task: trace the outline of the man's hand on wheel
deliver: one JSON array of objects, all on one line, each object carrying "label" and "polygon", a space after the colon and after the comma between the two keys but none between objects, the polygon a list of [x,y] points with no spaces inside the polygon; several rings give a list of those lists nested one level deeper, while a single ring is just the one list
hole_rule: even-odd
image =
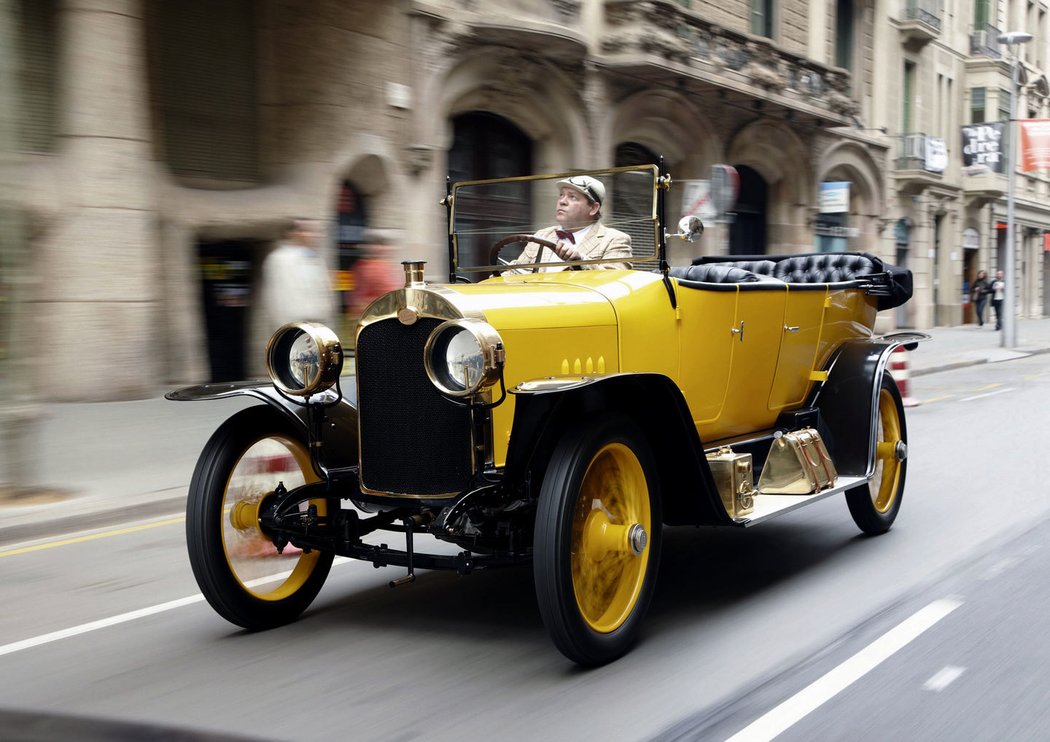
[{"label": "man's hand on wheel", "polygon": [[559,258],[565,261],[583,260],[582,254],[571,245],[563,242],[559,242],[554,249]]}]

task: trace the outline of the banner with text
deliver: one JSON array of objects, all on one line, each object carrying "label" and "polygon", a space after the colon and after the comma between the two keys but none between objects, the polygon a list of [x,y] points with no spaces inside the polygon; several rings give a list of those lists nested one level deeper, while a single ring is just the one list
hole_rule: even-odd
[{"label": "banner with text", "polygon": [[1005,128],[1004,121],[968,125],[962,128],[963,174],[968,175],[977,175],[987,173],[1004,173],[1004,145],[1003,136]]},{"label": "banner with text", "polygon": [[1022,170],[1026,172],[1042,169],[1050,168],[1050,120],[1042,119],[1020,121],[1021,136]]}]

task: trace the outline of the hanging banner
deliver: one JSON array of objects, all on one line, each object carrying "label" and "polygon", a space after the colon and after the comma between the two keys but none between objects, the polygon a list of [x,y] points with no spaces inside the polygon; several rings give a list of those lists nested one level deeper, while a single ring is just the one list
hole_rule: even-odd
[{"label": "hanging banner", "polygon": [[1026,172],[1042,169],[1050,168],[1050,120],[1042,119],[1020,121],[1022,162],[1022,169]]},{"label": "hanging banner", "polygon": [[924,167],[927,172],[943,173],[947,166],[947,160],[948,158],[946,145],[943,138],[933,137],[927,137],[925,141],[925,158]]},{"label": "hanging banner", "polygon": [[977,175],[987,173],[1004,173],[1003,148],[1004,121],[963,126],[961,131],[962,137],[963,171],[964,175]]}]

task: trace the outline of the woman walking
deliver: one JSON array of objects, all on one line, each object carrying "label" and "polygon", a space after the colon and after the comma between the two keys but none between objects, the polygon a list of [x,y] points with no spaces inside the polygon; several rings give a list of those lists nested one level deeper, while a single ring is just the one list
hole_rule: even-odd
[{"label": "woman walking", "polygon": [[971,299],[975,306],[978,326],[983,327],[984,321],[983,317],[989,294],[991,290],[986,271],[979,270],[971,288]]}]

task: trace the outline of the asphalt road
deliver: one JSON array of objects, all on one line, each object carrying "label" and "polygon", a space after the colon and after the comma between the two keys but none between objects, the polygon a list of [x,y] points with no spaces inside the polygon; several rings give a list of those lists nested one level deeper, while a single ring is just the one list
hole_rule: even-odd
[{"label": "asphalt road", "polygon": [[[912,394],[925,404],[909,411],[909,483],[900,517],[889,535],[861,538],[840,498],[832,498],[749,530],[668,529],[657,595],[641,642],[630,655],[605,668],[583,672],[562,659],[543,633],[528,568],[460,576],[425,572],[414,585],[390,590],[385,582],[399,573],[354,562],[338,563],[314,606],[292,626],[261,634],[247,634],[224,622],[200,599],[188,567],[179,515],[0,552],[0,708],[58,711],[207,730],[259,739],[461,740],[465,738],[536,739],[727,739],[781,708],[827,676],[841,680],[842,667],[932,604],[946,613],[881,661],[845,685],[824,681],[825,698],[783,729],[782,739],[1003,739],[1045,739],[1046,657],[1031,649],[1046,633],[1048,597],[1041,525],[1050,515],[1050,489],[1038,478],[1049,432],[1050,358],[1041,356],[912,379]],[[1014,718],[1006,736],[991,734],[1008,698]],[[933,691],[922,685],[947,668]]]}]

